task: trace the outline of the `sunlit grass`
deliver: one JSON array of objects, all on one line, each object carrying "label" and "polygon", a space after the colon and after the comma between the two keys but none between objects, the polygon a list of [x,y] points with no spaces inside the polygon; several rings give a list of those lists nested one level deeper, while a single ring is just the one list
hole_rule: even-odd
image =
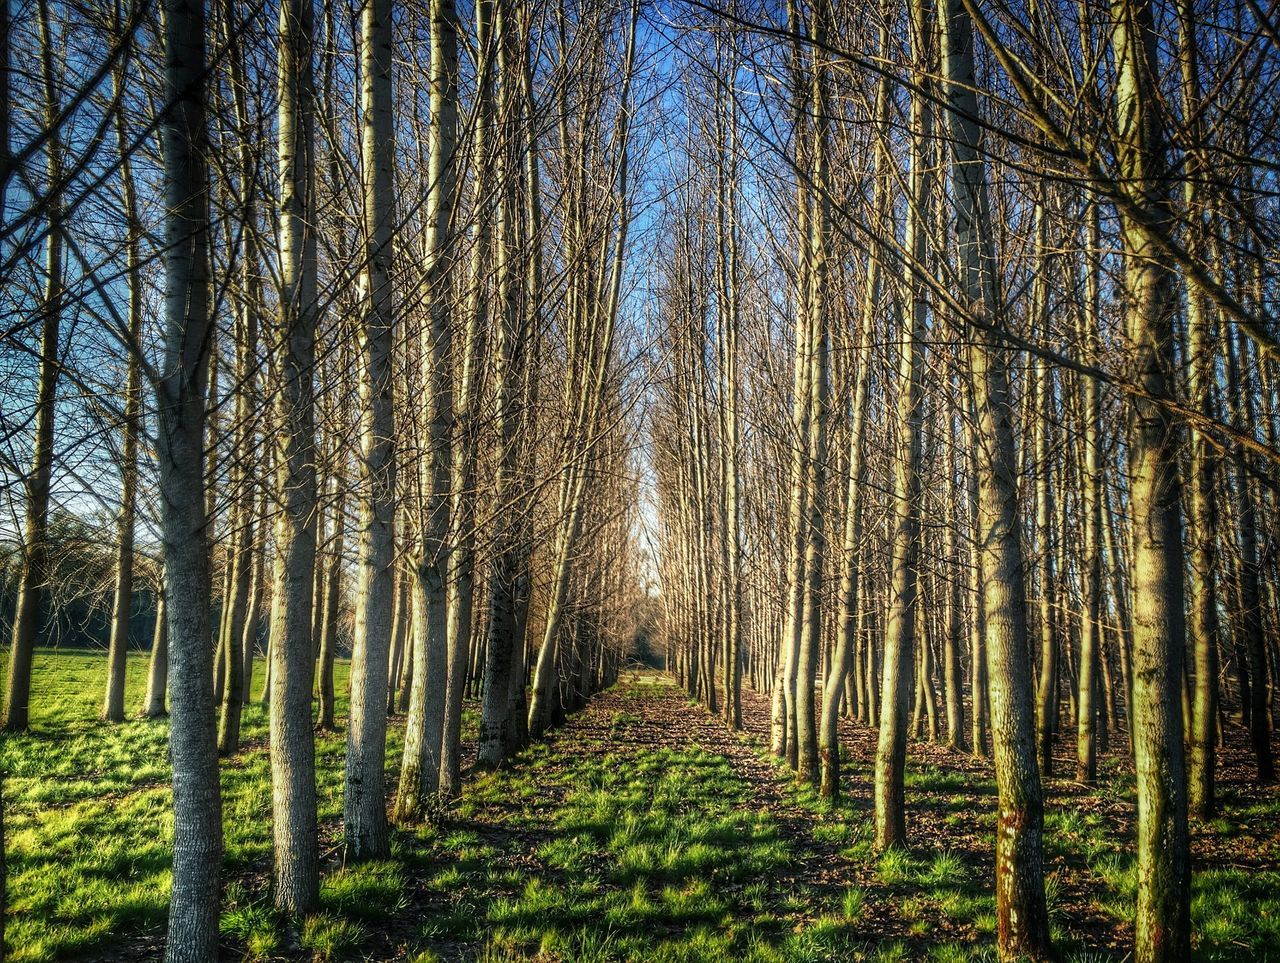
[{"label": "sunlit grass", "polygon": [[[907,850],[875,852],[868,800],[850,795],[832,806],[777,765],[767,785],[792,813],[787,830],[731,757],[696,745],[636,743],[629,736],[646,722],[645,699],[677,697],[648,679],[621,687],[589,727],[567,730],[525,751],[514,769],[475,776],[444,823],[394,833],[390,860],[324,869],[319,911],[299,920],[282,919],[264,886],[271,857],[269,767],[264,709],[255,703],[244,709],[245,750],[223,765],[226,888],[221,921],[223,941],[239,959],[378,959],[394,920],[396,950],[424,963],[445,959],[504,961],[752,961],[891,960],[974,961],[994,959],[995,907],[989,859],[967,839],[926,839],[912,826]],[[9,959],[31,963],[102,954],[132,934],[161,932],[166,915],[172,825],[165,721],[97,722],[104,657],[100,654],[40,652],[37,658],[32,734],[5,739],[0,760],[8,771]],[[1219,816],[1196,833],[1246,841],[1253,864],[1206,867],[1195,874],[1192,910],[1199,961],[1280,960],[1280,800],[1226,793]],[[1107,805],[1132,805],[1117,772],[1085,806],[1054,798],[1046,812],[1047,900],[1064,961],[1117,959],[1080,943],[1077,916],[1082,899],[1097,916],[1131,926],[1137,884],[1132,842],[1105,814]],[[994,782],[969,770],[908,763],[909,807],[926,801],[943,825],[961,827],[988,848],[994,833]],[[340,812],[344,735],[317,736],[319,807],[331,841]],[[129,706],[141,700],[146,658],[129,659]],[[816,858],[833,860],[823,886],[806,879],[804,866]],[[398,766],[401,736],[393,727],[387,768]],[[870,768],[850,759],[845,775],[866,782]],[[345,665],[339,665],[339,692],[345,692]]]},{"label": "sunlit grass", "polygon": [[[9,916],[6,931],[8,959],[17,963],[41,963],[88,952],[132,932],[161,932],[167,917],[172,838],[167,720],[134,719],[113,726],[97,721],[105,675],[104,653],[36,651],[29,734],[8,735],[0,746],[0,764],[5,770]],[[270,791],[266,709],[255,701],[244,708],[242,738],[247,748],[222,765],[225,870],[228,878],[271,859]],[[273,916],[242,897],[242,906],[228,899],[223,931],[241,941],[250,955],[269,956],[279,944]],[[317,788],[320,819],[330,820],[340,816],[344,733],[317,735]],[[147,655],[132,652],[127,662],[126,707],[135,712],[146,690]],[[336,671],[339,692],[345,693],[348,664],[340,661]],[[256,697],[264,665],[259,659],[252,692]],[[340,942],[317,936],[318,946]],[[338,713],[345,713],[345,698],[339,698]],[[398,752],[398,733],[391,746]]]}]

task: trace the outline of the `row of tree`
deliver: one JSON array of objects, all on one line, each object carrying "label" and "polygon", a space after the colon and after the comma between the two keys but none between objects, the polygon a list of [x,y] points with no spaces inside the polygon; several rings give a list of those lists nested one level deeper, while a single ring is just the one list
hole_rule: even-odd
[{"label": "row of tree", "polygon": [[1137,774],[1139,860],[1135,959],[1184,960],[1190,954],[1188,817],[1213,813],[1216,757],[1236,722],[1246,726],[1260,781],[1271,779],[1280,612],[1280,560],[1273,549],[1280,401],[1277,397],[1275,103],[1280,66],[1274,17],[1256,6],[1122,0],[1111,5],[955,0],[861,5],[793,0],[785,22],[741,4],[684,22],[686,165],[666,206],[652,428],[658,550],[667,655],[689,692],[739,726],[742,675],[772,698],[772,750],[829,799],[840,794],[840,713],[876,727],[875,838],[881,848],[906,846],[905,758],[911,732],[993,759],[999,792],[996,876],[1001,959],[1053,958],[1044,891],[1043,784],[1067,735],[1078,781],[1097,779],[1099,754],[1123,739]]},{"label": "row of tree", "polygon": [[[613,679],[631,636],[640,575],[631,536],[638,506],[629,333],[619,322],[627,292],[635,188],[630,179],[639,7],[602,0],[551,6],[514,0],[480,0],[461,14],[450,0],[421,5],[173,0],[90,6],[35,0],[29,12],[4,4],[3,195],[4,356],[13,376],[3,400],[8,506],[22,513],[4,727],[17,732],[30,725],[33,657],[60,560],[49,518],[111,508],[115,552],[103,719],[123,720],[130,613],[151,554],[163,561],[146,715],[169,713],[175,844],[167,958],[204,961],[217,958],[222,827],[218,756],[235,753],[256,650],[265,643],[271,755],[275,904],[293,916],[314,909],[320,892],[314,723],[335,725],[334,660],[341,625],[349,625],[351,662],[343,822],[347,859],[379,858],[389,853],[388,821],[415,823],[459,792],[463,758],[462,705],[468,690],[482,700],[476,764],[495,768]],[[407,715],[398,786],[385,786],[388,713]]]}]

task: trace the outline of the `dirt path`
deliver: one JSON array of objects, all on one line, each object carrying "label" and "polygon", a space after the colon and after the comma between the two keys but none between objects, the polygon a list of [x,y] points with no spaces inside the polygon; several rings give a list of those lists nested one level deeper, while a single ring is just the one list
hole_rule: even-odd
[{"label": "dirt path", "polygon": [[[875,940],[886,928],[875,907],[858,905],[859,927],[837,917],[851,878],[837,845],[814,840],[815,815],[787,797],[785,780],[745,734],[734,734],[664,678],[627,676],[613,689],[600,695],[539,746],[532,747],[513,770],[475,780],[455,815],[425,844],[432,849],[415,869],[406,892],[406,907],[370,959],[412,958],[414,922],[448,920],[446,926],[415,926],[429,950],[445,960],[525,960],[658,958],[724,960],[784,958],[823,959],[847,955],[855,943]],[[458,920],[459,908],[475,925]]]},{"label": "dirt path", "polygon": [[[475,911],[488,912],[496,901],[517,899],[531,878],[573,887],[579,880],[546,856],[560,845],[577,796],[598,783],[600,766],[614,772],[643,771],[654,758],[692,759],[691,781],[718,779],[716,759],[732,774],[733,789],[725,811],[760,819],[786,855],[758,878],[740,878],[732,861],[711,868],[712,894],[726,902],[716,926],[737,925],[778,948],[789,935],[839,923],[838,945],[853,958],[868,958],[887,943],[910,959],[919,958],[940,942],[975,944],[988,942],[982,893],[989,888],[990,857],[975,827],[946,825],[948,806],[922,807],[913,819],[913,831],[923,834],[920,853],[886,874],[870,848],[869,775],[860,764],[849,765],[846,803],[833,811],[794,787],[790,774],[767,755],[767,704],[752,692],[745,695],[746,732],[733,733],[666,678],[634,675],[597,697],[512,772],[495,777],[496,785],[481,783],[468,790],[469,799],[445,832],[469,834],[485,848],[494,874],[512,873],[510,885],[486,891]],[[669,882],[661,872],[621,878],[615,868],[629,856],[609,845],[605,831],[588,848],[606,887],[643,886],[651,892]],[[433,889],[430,872],[446,871],[451,855],[441,851],[411,889],[412,917],[432,916],[446,910],[450,896]],[[473,959],[477,932],[468,931],[455,940],[431,940],[431,949],[446,959]],[[692,799],[685,811],[695,836],[698,822],[722,817],[724,812],[687,812],[699,803]],[[942,913],[935,904],[950,897],[966,903],[968,913]],[[867,733],[845,733],[855,752],[869,749]],[[992,809],[980,786],[964,808]],[[521,957],[518,945],[497,959],[558,959],[557,955]],[[671,936],[690,936],[690,927],[667,923]],[[939,870],[928,860],[933,852],[949,854]],[[742,895],[753,887],[765,889],[753,903]],[[783,957],[824,959],[829,957],[788,951]],[[955,876],[923,883],[920,878],[932,872]],[[652,798],[622,803],[643,810]],[[856,910],[840,909],[845,899],[856,900]]]}]

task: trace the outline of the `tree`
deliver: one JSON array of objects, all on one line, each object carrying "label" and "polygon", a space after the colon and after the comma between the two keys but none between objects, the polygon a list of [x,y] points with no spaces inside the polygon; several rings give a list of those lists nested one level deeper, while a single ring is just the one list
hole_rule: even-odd
[{"label": "tree", "polygon": [[16,733],[28,729],[33,650],[39,625],[48,564],[46,536],[54,455],[54,417],[60,366],[60,335],[64,296],[64,254],[61,201],[57,191],[63,172],[62,134],[59,128],[60,107],[55,86],[55,46],[48,0],[41,0],[37,5],[46,132],[46,176],[51,194],[47,201],[48,227],[45,239],[45,275],[41,315],[40,363],[36,390],[31,472],[25,481],[26,490],[22,569],[13,623],[4,719],[4,730]]},{"label": "tree", "polygon": [[229,427],[233,447],[228,474],[230,528],[224,601],[219,636],[219,658],[224,668],[219,734],[219,753],[229,755],[238,749],[242,706],[248,701],[256,633],[255,607],[260,553],[254,551],[257,528],[253,466],[247,453],[254,439],[254,413],[258,400],[256,386],[261,296],[258,232],[257,154],[254,149],[254,125],[250,116],[248,84],[244,45],[235,42],[235,5],[229,1],[222,4],[220,20],[227,48],[226,67],[232,102],[237,149],[240,229],[238,235],[239,284],[235,296],[236,312],[233,331],[235,347],[233,424]]},{"label": "tree", "polygon": [[[717,282],[721,458],[719,467],[723,489],[719,519],[722,581],[722,660],[725,719],[734,730],[742,728],[741,684],[742,680],[742,583],[741,502],[739,494],[740,450],[740,397],[739,370],[740,286],[737,151],[738,105],[736,95],[736,58],[731,52],[722,67],[728,74],[728,98],[717,97],[715,110],[716,178]],[[735,41],[730,33],[729,45]]]},{"label": "tree", "polygon": [[782,652],[779,657],[779,674],[775,682],[775,701],[772,749],[777,756],[784,756],[793,768],[797,765],[799,749],[797,688],[800,683],[800,650],[803,631],[809,513],[808,444],[813,433],[809,425],[813,417],[811,379],[814,369],[812,313],[807,302],[811,292],[808,282],[811,207],[808,179],[808,100],[810,93],[805,81],[800,14],[794,1],[787,4],[788,24],[792,38],[789,65],[794,117],[794,166],[797,185],[796,231],[798,252],[794,281],[795,343],[793,363],[790,476],[790,493],[787,517],[788,549],[786,574],[787,598]]},{"label": "tree", "polygon": [[[1101,631],[1102,579],[1101,527],[1102,523],[1101,390],[1096,380],[1088,379],[1083,383],[1084,455],[1081,509],[1083,515],[1084,603],[1082,615],[1078,705],[1077,780],[1088,785],[1097,777],[1096,709],[1093,700],[1099,689],[1098,671],[1104,642]],[[1096,358],[1100,317],[1098,268],[1097,264],[1100,228],[1096,204],[1088,203],[1085,214],[1086,227],[1085,310],[1081,317],[1081,341]]]},{"label": "tree", "polygon": [[207,165],[205,21],[202,4],[189,0],[165,0],[164,12],[165,109],[161,116],[165,166],[165,323],[164,356],[155,388],[161,527],[164,548],[165,610],[168,638],[170,709],[170,757],[173,771],[174,851],[166,956],[167,963],[207,963],[218,956],[220,863],[222,852],[222,816],[216,745],[211,625],[208,526],[204,469],[205,409],[211,327],[209,291],[209,185]]},{"label": "tree", "polygon": [[1154,111],[1158,73],[1156,16],[1149,0],[1121,0],[1110,42],[1118,68],[1115,108],[1118,171],[1129,186],[1132,209],[1122,210],[1120,232],[1125,254],[1126,332],[1135,353],[1137,378],[1153,400],[1135,399],[1131,406],[1129,450],[1133,660],[1133,728],[1138,804],[1138,888],[1135,959],[1141,963],[1188,958],[1190,950],[1190,880],[1181,699],[1181,677],[1184,647],[1183,604],[1183,559],[1178,458],[1179,432],[1168,410],[1156,402],[1172,391],[1174,276],[1157,253],[1151,233],[1169,218],[1167,149],[1162,122]]},{"label": "tree", "polygon": [[[121,459],[121,494],[118,518],[116,578],[109,647],[107,679],[102,714],[104,721],[117,722],[124,721],[125,679],[130,614],[133,605],[134,536],[138,482],[138,441],[142,408],[141,359],[134,351],[128,355]],[[127,113],[122,103],[115,116],[117,146],[121,157],[120,166],[121,194],[126,224],[126,269],[128,276],[128,336],[134,344],[141,344],[143,308],[141,266],[141,229],[133,167],[129,154]],[[119,98],[125,85],[128,60],[122,56],[113,75],[114,94]],[[122,10],[116,6],[112,35],[124,40]]]},{"label": "tree", "polygon": [[[870,362],[875,316],[882,297],[880,260],[873,249],[869,254],[853,371],[855,381],[849,430],[847,481],[845,488],[843,541],[841,557],[840,608],[838,619],[839,635],[824,685],[821,726],[819,735],[821,763],[820,793],[825,798],[835,800],[840,793],[839,707],[846,676],[853,666],[861,594],[859,580],[859,550],[862,539],[864,506],[863,491],[867,481],[865,467],[865,425],[872,374]],[[872,173],[877,207],[882,207],[886,196],[888,154],[883,126],[876,142]],[[877,85],[875,119],[880,126],[886,123],[890,92],[888,78],[884,76]],[[887,47],[887,30],[881,29],[880,49]]]},{"label": "tree", "polygon": [[399,787],[395,805],[396,821],[407,822],[421,818],[437,790],[444,715],[444,688],[447,682],[447,628],[445,578],[447,559],[446,538],[450,528],[449,474],[452,422],[450,355],[452,253],[451,218],[457,174],[457,18],[452,0],[432,0],[430,10],[431,80],[430,86],[429,193],[427,200],[428,246],[429,261],[425,269],[431,321],[424,337],[423,354],[429,361],[427,410],[429,448],[421,484],[426,499],[421,522],[422,544],[414,593],[414,670]]},{"label": "tree", "polygon": [[447,569],[448,593],[448,666],[439,779],[441,792],[451,798],[460,794],[460,754],[463,689],[468,666],[475,600],[476,474],[481,378],[488,347],[487,277],[493,242],[492,179],[494,170],[493,129],[495,122],[494,97],[494,70],[498,56],[493,34],[494,0],[478,0],[475,10],[476,30],[476,101],[472,137],[474,173],[473,231],[470,272],[467,285],[461,364],[454,399],[454,435],[451,446],[449,563]]},{"label": "tree", "polygon": [[[913,691],[919,585],[918,579],[921,495],[923,345],[929,308],[923,285],[914,282],[904,294],[910,312],[895,311],[895,330],[898,342],[897,419],[900,433],[894,467],[894,518],[888,612],[886,618],[880,719],[875,772],[875,840],[879,849],[906,847],[904,792],[908,702]],[[932,134],[931,109],[922,90],[911,98],[910,192],[906,245],[917,266],[926,264],[930,187],[925,168]],[[911,50],[921,78],[927,74],[933,55],[932,9],[926,0],[919,0],[909,7]]]},{"label": "tree", "polygon": [[800,239],[806,262],[802,277],[809,287],[804,294],[804,317],[810,327],[805,362],[808,366],[809,412],[804,473],[808,512],[805,534],[801,621],[796,657],[797,661],[795,704],[796,726],[796,771],[799,782],[815,782],[819,779],[818,744],[814,702],[822,628],[821,605],[826,546],[825,496],[827,472],[829,375],[828,286],[829,271],[828,244],[830,230],[828,88],[825,50],[829,12],[824,3],[819,3],[810,14],[814,43],[809,67],[810,101],[813,117],[810,146],[813,168],[812,189],[801,196],[811,205],[807,222],[809,235]]},{"label": "tree", "polygon": [[[519,41],[520,23],[508,4],[498,3],[495,18],[495,40],[501,84],[499,112],[511,132],[497,150],[497,181],[505,187],[498,202],[497,257],[498,313],[495,429],[500,451],[493,487],[501,514],[495,525],[494,542],[496,557],[492,568],[482,694],[482,712],[477,765],[494,769],[508,760],[523,742],[525,624],[528,604],[525,576],[528,565],[527,533],[530,513],[516,503],[516,493],[530,481],[529,463],[532,455],[530,391],[535,383],[531,340],[537,326],[537,306],[542,295],[541,218],[536,112],[532,97],[532,70],[527,44]],[[521,222],[523,197],[524,223],[529,233],[527,285],[518,270],[517,230]]]},{"label": "tree", "polygon": [[319,879],[314,744],[311,715],[314,656],[312,631],[313,575],[315,570],[317,497],[313,375],[317,318],[314,158],[314,95],[312,87],[314,13],[311,0],[285,0],[280,9],[278,63],[279,106],[278,111],[280,302],[278,327],[275,338],[281,384],[276,396],[276,497],[280,505],[275,528],[276,555],[273,591],[270,712],[273,813],[275,904],[295,917],[311,910],[319,900]]},{"label": "tree", "polygon": [[389,850],[384,783],[388,665],[394,623],[395,491],[395,434],[393,373],[394,309],[391,268],[394,221],[393,0],[369,0],[361,12],[362,107],[363,111],[362,149],[365,225],[365,301],[363,341],[365,383],[362,389],[363,447],[359,534],[360,569],[350,695],[344,801],[344,834],[351,859],[385,858]]},{"label": "tree", "polygon": [[[1015,445],[1010,413],[1007,348],[981,330],[968,349],[977,420],[978,532],[981,577],[985,585],[982,606],[999,808],[996,867],[998,951],[1002,959],[1052,958],[1044,886],[1042,842],[1043,814],[1040,780],[1035,756],[1026,617],[1026,600],[1015,473]],[[963,302],[969,314],[1000,330],[1002,307],[992,241],[974,69],[972,24],[963,0],[947,0],[943,20],[943,70],[946,80],[947,121],[951,138],[952,193],[956,219],[957,247]]]},{"label": "tree", "polygon": [[[1215,769],[1218,729],[1218,627],[1217,552],[1219,521],[1215,497],[1216,456],[1209,437],[1204,431],[1194,431],[1191,441],[1191,466],[1187,508],[1190,557],[1191,632],[1194,647],[1195,693],[1191,725],[1188,795],[1189,814],[1206,820],[1215,809]],[[1212,417],[1214,413],[1212,383],[1211,314],[1202,293],[1192,288],[1187,291],[1185,335],[1188,372],[1187,392],[1191,402]],[[1193,3],[1179,3],[1180,31],[1179,49],[1184,113],[1189,117],[1198,117],[1200,98],[1199,61],[1196,34],[1197,20]],[[1189,217],[1204,218],[1199,175],[1206,160],[1200,153],[1192,153],[1182,195]],[[1198,120],[1192,130],[1199,132]]]}]

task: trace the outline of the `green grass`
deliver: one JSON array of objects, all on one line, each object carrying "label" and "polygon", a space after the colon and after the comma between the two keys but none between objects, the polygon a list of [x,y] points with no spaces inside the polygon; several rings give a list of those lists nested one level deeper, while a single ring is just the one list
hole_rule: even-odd
[{"label": "green grass", "polygon": [[[6,737],[0,745],[0,764],[5,772],[9,913],[6,931],[8,959],[16,963],[44,963],[91,950],[123,934],[161,931],[166,920],[172,838],[166,720],[133,720],[109,726],[97,721],[105,675],[105,654],[40,650],[35,659],[30,733]],[[244,708],[241,737],[249,747],[221,767],[224,820],[224,877],[230,879],[269,864],[271,851],[269,762],[266,747],[266,708],[255,702]],[[344,733],[317,734],[317,787],[320,820],[340,817]],[[268,956],[278,944],[260,908],[235,906],[229,899],[223,929]],[[126,706],[134,712],[145,694],[146,656],[131,652],[127,665]],[[338,691],[345,694],[348,665],[340,661],[336,670]],[[317,932],[317,945],[337,947],[342,940]],[[400,745],[398,732],[393,734],[388,760],[395,761]],[[253,695],[261,684],[262,661],[257,666]],[[338,713],[345,713],[345,696],[338,702]]]},{"label": "green grass", "polygon": [[[864,788],[832,806],[777,767],[762,788],[722,751],[697,745],[634,740],[655,697],[678,700],[678,713],[699,713],[668,688],[649,680],[622,686],[574,725],[524,753],[515,768],[476,777],[442,825],[394,833],[392,859],[368,864],[324,867],[319,911],[301,920],[284,920],[270,904],[270,784],[265,709],[255,703],[244,709],[245,750],[222,766],[225,854],[222,941],[237,958],[262,961],[374,959],[403,950],[411,960],[565,963],[593,961],[806,963],[830,960],[994,960],[995,906],[990,876],[995,785],[983,769],[909,763],[908,810],[930,812],[942,836],[924,834],[909,812],[910,849],[879,855],[872,846],[870,809]],[[8,958],[19,963],[49,963],[88,954],[100,957],[141,934],[161,934],[166,916],[172,825],[165,721],[97,722],[105,655],[40,651],[37,655],[31,733],[4,739],[0,751],[6,778],[6,823],[9,881]],[[1225,791],[1215,821],[1196,830],[1218,862],[1197,863],[1192,904],[1197,961],[1280,960],[1280,801],[1275,795]],[[1082,910],[1123,935],[1132,924],[1137,879],[1132,839],[1125,835],[1133,800],[1122,773],[1109,771],[1097,796],[1049,796],[1045,832],[1050,913],[1064,961],[1121,959],[1079,929]],[[333,851],[340,813],[344,734],[317,735],[318,798],[327,854]],[[138,705],[145,682],[145,657],[129,658],[128,706]],[[853,757],[845,763],[846,778],[865,788],[870,765]],[[387,768],[398,767],[402,731],[392,727]],[[347,666],[339,664],[338,692],[345,693]],[[782,807],[761,804],[766,788]],[[474,709],[463,720],[474,731]]]},{"label": "green grass", "polygon": [[[852,959],[994,960],[996,909],[991,877],[995,827],[996,784],[991,776],[909,759],[906,783],[910,849],[877,853],[871,841],[871,815],[866,798],[848,795],[835,805],[819,798],[811,787],[794,785],[792,772],[758,745],[756,755],[774,765],[787,800],[813,814],[812,839],[834,847],[848,864],[847,875],[859,883],[852,898],[861,914],[867,906],[892,905],[904,936],[859,946]],[[1131,821],[1135,804],[1130,775],[1112,765],[1094,797],[1056,799],[1050,793],[1045,814],[1046,896],[1054,938],[1064,960],[1086,962],[1124,959],[1125,953],[1098,950],[1076,926],[1082,901],[1089,911],[1115,923],[1126,940],[1132,929],[1137,889],[1136,860],[1132,836],[1120,829],[1127,821],[1110,819],[1094,802],[1120,808]],[[1193,956],[1196,961],[1280,961],[1280,798],[1273,793],[1260,797],[1244,787],[1234,793],[1220,790],[1220,815],[1196,832],[1214,837],[1216,844],[1248,838],[1238,849],[1243,865],[1197,866],[1192,883]],[[943,824],[961,834],[977,834],[983,849],[981,861],[953,849],[947,838],[923,838],[911,825],[912,813],[924,807],[941,814]],[[865,786],[872,776],[872,762],[853,758],[843,766],[845,779]],[[1078,873],[1070,908],[1066,874]]]},{"label": "green grass", "polygon": [[[423,949],[439,951],[452,940],[474,940],[476,958],[487,961],[555,960],[560,961],[820,961],[848,956],[857,942],[853,927],[864,911],[858,890],[797,894],[792,878],[797,862],[807,856],[784,838],[774,817],[755,803],[754,791],[724,755],[695,746],[633,746],[618,737],[643,720],[629,710],[610,714],[598,743],[577,736],[573,747],[534,746],[517,769],[482,777],[469,787],[458,816],[499,829],[489,859],[469,865],[465,854],[477,845],[464,834],[442,833],[428,839],[437,865],[451,867],[439,888],[441,909],[422,925]],[[523,876],[494,872],[491,864],[527,859],[529,836],[543,840],[531,849],[536,862]],[[624,702],[636,696],[633,689],[619,693]]]}]

